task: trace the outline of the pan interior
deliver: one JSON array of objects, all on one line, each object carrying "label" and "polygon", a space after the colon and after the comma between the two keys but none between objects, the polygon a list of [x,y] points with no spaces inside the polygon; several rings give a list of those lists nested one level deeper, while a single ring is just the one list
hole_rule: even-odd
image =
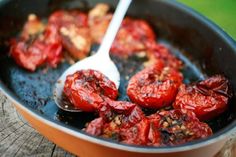
[{"label": "pan interior", "polygon": [[[1,4],[0,9],[0,21],[6,21],[5,26],[1,24],[0,28],[0,78],[5,85],[13,92],[17,99],[21,101],[27,107],[54,121],[65,124],[79,130],[83,128],[86,123],[94,119],[96,115],[92,113],[71,113],[60,110],[56,105],[53,99],[53,92],[54,85],[59,76],[70,66],[67,62],[63,62],[55,69],[48,67],[43,67],[32,73],[25,70],[18,66],[8,55],[9,48],[6,42],[19,31],[26,19],[29,13],[35,13],[41,17],[45,17],[51,12],[56,9],[65,7],[70,8],[75,6],[81,8],[86,9],[98,2],[96,1],[59,1],[61,0],[49,1],[44,0],[40,1],[35,1],[44,9],[40,10],[35,5],[29,5],[33,1],[27,0],[23,3],[19,0],[11,1],[5,4]],[[155,2],[163,6],[155,14],[151,14],[147,10],[143,10],[144,14],[140,15],[136,11],[140,9],[142,3],[141,0],[136,0],[137,6],[133,5],[130,9],[129,14],[135,17],[141,17],[147,19],[156,31],[158,38],[157,40],[168,47],[171,51],[173,53],[183,61],[185,65],[182,71],[184,75],[185,83],[195,82],[213,74],[221,73],[230,78],[232,85],[236,84],[236,79],[231,76],[235,69],[225,69],[216,65],[219,60],[220,55],[217,56],[218,49],[215,49],[214,45],[209,44],[208,39],[192,27],[191,28],[187,27],[188,23],[185,22],[181,25],[174,21],[171,22],[165,19],[168,14],[166,16],[164,9],[166,5],[161,3]],[[147,59],[134,56],[125,60],[112,56],[121,74],[121,84],[119,90],[119,100],[129,100],[126,94],[126,89],[129,78],[139,71],[143,68],[142,63]],[[235,118],[234,97],[230,103],[230,107],[228,111],[213,120],[206,122],[210,125],[214,132],[217,132],[232,122]],[[236,61],[235,54],[229,60],[225,68],[227,68],[228,64],[233,64],[232,60]],[[146,5],[153,9],[151,6],[154,2],[150,0]],[[225,57],[229,58],[231,54],[224,53]],[[93,49],[95,52],[98,46],[94,45]],[[8,11],[14,9],[14,14]],[[210,57],[208,61],[206,61],[206,56]],[[202,45],[203,40],[204,38],[206,43]],[[223,44],[221,48],[225,48]],[[229,47],[225,47],[226,51]],[[3,19],[8,19],[7,21]]]}]

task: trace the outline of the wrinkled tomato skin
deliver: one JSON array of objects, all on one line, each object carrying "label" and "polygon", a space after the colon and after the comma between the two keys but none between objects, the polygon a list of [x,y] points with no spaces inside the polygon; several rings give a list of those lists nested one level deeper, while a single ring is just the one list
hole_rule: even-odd
[{"label": "wrinkled tomato skin", "polygon": [[135,125],[131,127],[127,128],[122,128],[120,132],[121,140],[122,138],[121,142],[128,144],[137,145],[147,145],[148,141],[148,136],[150,127],[150,123],[149,123],[148,119],[144,118],[144,119]]},{"label": "wrinkled tomato skin", "polygon": [[175,101],[173,105],[174,108],[179,109],[184,109],[193,111],[201,121],[209,120],[219,115],[225,111],[228,107],[228,101],[230,97],[230,93],[229,89],[228,80],[222,76],[218,75],[217,75],[207,79],[196,84],[187,86],[188,85],[181,85]]},{"label": "wrinkled tomato skin", "polygon": [[65,82],[64,88],[64,92],[67,97],[69,100],[75,107],[80,109],[84,111],[91,112],[95,111],[98,109],[98,105],[104,101],[104,97],[107,97],[111,99],[116,99],[118,92],[114,83],[107,78],[106,76],[99,72],[94,70],[80,70],[71,75],[68,75]]},{"label": "wrinkled tomato skin", "polygon": [[[116,140],[125,142],[127,136],[126,133],[129,129],[130,128],[134,126],[145,118],[145,116],[142,111],[138,106],[134,104],[129,102],[119,101],[110,101],[99,108],[99,116],[103,118],[105,121],[105,123],[103,127],[103,132],[100,136],[108,138],[115,138]],[[139,130],[141,134],[142,130],[144,129],[140,126]],[[145,139],[145,136],[140,137],[144,137]]]},{"label": "wrinkled tomato skin", "polygon": [[11,44],[10,55],[13,57],[17,64],[32,72],[36,70],[37,67],[42,65],[45,61],[47,56],[43,53],[42,52],[44,49],[44,47],[41,42],[35,41],[32,45],[28,46],[25,41],[18,41]]},{"label": "wrinkled tomato skin", "polygon": [[47,62],[50,66],[55,67],[59,64],[63,57],[62,52],[63,47],[62,46],[61,38],[58,33],[57,31],[57,27],[54,25],[48,25],[45,30],[44,35],[43,42],[44,40],[44,45],[45,47],[43,51],[47,56]]},{"label": "wrinkled tomato skin", "polygon": [[113,118],[117,116],[121,116],[120,119],[121,124],[122,128],[128,128],[133,125],[140,121],[145,117],[141,109],[135,104],[129,102],[121,101],[108,100],[106,99],[103,103],[99,105],[98,110],[99,116],[106,120],[108,122],[112,121],[112,117]]},{"label": "wrinkled tomato skin", "polygon": [[132,127],[141,121],[145,118],[145,116],[140,108],[136,105],[132,103],[128,102],[120,101],[109,100],[105,99],[107,100],[105,101],[99,105],[98,109],[99,117],[103,120],[100,120],[102,124],[102,128],[100,124],[93,125],[98,121],[91,121],[85,129],[86,132],[93,135],[98,132],[100,133],[98,136],[109,138],[114,138],[119,141],[126,140],[125,137],[129,136],[125,134],[125,130],[130,129],[128,128]]},{"label": "wrinkled tomato skin", "polygon": [[138,145],[161,146],[170,146],[183,144],[192,141],[208,137],[212,135],[212,131],[210,127],[205,123],[200,122],[194,113],[190,111],[184,110],[171,110],[169,111],[164,111],[158,112],[147,117],[145,117],[141,120],[130,126],[126,128],[121,128],[119,132],[120,132],[119,137],[120,135],[120,141],[129,144]]},{"label": "wrinkled tomato skin", "polygon": [[[61,61],[62,57],[62,48],[61,39],[58,35],[57,28],[53,25],[47,25],[42,33],[42,28],[36,24],[35,25],[35,20],[32,25],[32,21],[27,21],[24,27],[24,29],[20,37],[20,39],[16,40],[16,39],[11,42],[11,44],[10,55],[14,58],[17,63],[18,64],[28,70],[33,72],[34,71],[40,66],[46,63],[53,67],[56,67],[59,62]],[[25,30],[27,28],[30,30]],[[38,30],[40,32],[37,32],[37,28]]]},{"label": "wrinkled tomato skin", "polygon": [[159,119],[158,123],[155,124],[153,128],[157,131],[158,131],[161,139],[160,141],[160,145],[165,146],[171,146],[183,144],[192,141],[199,139],[202,139],[208,137],[212,135],[212,131],[210,127],[205,123],[199,121],[199,120],[193,112],[186,110],[180,110],[176,109],[178,110],[162,111],[150,116],[152,120],[155,116],[156,118],[154,119]]},{"label": "wrinkled tomato skin", "polygon": [[136,103],[144,107],[157,109],[170,105],[170,104],[174,99],[177,93],[179,87],[182,81],[183,77],[181,73],[172,68],[162,66],[164,65],[162,64],[155,64],[155,65],[148,67],[134,75],[130,80],[127,89],[127,94],[131,100],[131,101]]}]

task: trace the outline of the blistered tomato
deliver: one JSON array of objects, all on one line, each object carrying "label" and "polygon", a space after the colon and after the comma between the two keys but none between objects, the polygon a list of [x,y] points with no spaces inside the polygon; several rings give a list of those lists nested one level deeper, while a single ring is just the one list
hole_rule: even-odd
[{"label": "blistered tomato", "polygon": [[212,135],[212,131],[210,127],[205,123],[200,122],[193,112],[185,110],[173,110],[169,111],[162,111],[149,116],[131,127],[122,131],[121,136],[123,140],[122,142],[129,144],[138,145],[161,146],[170,146],[183,144],[187,142],[205,138]]},{"label": "blistered tomato", "polygon": [[90,134],[104,137],[108,138],[112,138],[117,140],[120,141],[124,140],[122,136],[122,132],[133,126],[141,121],[145,118],[145,116],[140,108],[136,105],[132,103],[123,101],[116,101],[105,99],[107,100],[100,104],[98,108],[98,112],[100,117],[96,119],[89,123],[87,127],[85,129],[86,132]]},{"label": "blistered tomato", "polygon": [[131,101],[136,103],[142,106],[142,107],[153,108],[157,109],[160,108],[170,105],[171,102],[174,101],[176,95],[183,78],[181,73],[172,68],[168,67],[164,67],[163,64],[157,64],[150,66],[139,72],[130,79],[127,89],[127,94],[131,100]]},{"label": "blistered tomato", "polygon": [[73,74],[67,76],[64,87],[64,92],[67,97],[72,104],[76,107],[84,111],[90,112],[95,111],[98,109],[99,104],[101,104],[104,100],[107,97],[111,99],[116,99],[118,92],[114,83],[107,78],[106,76],[99,72],[94,70],[81,70],[79,71],[78,71]]},{"label": "blistered tomato", "polygon": [[228,105],[228,101],[230,97],[229,84],[228,80],[224,77],[220,75],[216,75],[193,85],[181,85],[175,101],[173,105],[174,108],[178,108],[183,109],[190,110],[194,112],[200,120],[209,120],[217,116],[222,113],[227,109]]},{"label": "blistered tomato", "polygon": [[35,16],[30,15],[27,22],[26,23],[22,32],[20,39],[16,39],[11,42],[11,46],[10,53],[11,55],[16,61],[19,65],[31,71],[35,71],[37,67],[38,67],[46,63],[47,63],[53,67],[56,67],[57,65],[61,60],[62,56],[61,52],[62,50],[61,39],[58,35],[56,27],[52,25],[48,26],[45,26],[45,28],[43,28],[43,33],[42,30],[43,25],[39,19]]}]

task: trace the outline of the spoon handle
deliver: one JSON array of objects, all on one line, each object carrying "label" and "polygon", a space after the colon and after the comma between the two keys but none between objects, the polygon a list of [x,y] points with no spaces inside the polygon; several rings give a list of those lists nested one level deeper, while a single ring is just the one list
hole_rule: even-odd
[{"label": "spoon handle", "polygon": [[114,13],[111,21],[106,32],[101,44],[97,53],[101,55],[103,55],[109,57],[109,52],[112,44],[115,38],[120,26],[123,19],[132,0],[120,0]]}]

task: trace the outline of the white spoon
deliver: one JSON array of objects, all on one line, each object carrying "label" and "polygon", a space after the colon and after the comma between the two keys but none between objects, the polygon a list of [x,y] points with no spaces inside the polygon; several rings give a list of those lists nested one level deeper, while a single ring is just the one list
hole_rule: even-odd
[{"label": "white spoon", "polygon": [[111,21],[107,30],[100,46],[99,49],[95,55],[88,57],[80,61],[79,61],[67,69],[61,76],[55,85],[54,95],[54,99],[58,107],[64,110],[72,112],[78,112],[82,111],[76,108],[71,104],[66,99],[63,93],[64,84],[67,76],[74,73],[79,70],[86,69],[91,69],[99,71],[109,78],[110,80],[114,82],[117,88],[118,89],[120,82],[120,75],[118,70],[113,61],[110,59],[109,52],[112,44],[118,31],[122,21],[132,0],[120,0],[115,11]]}]

